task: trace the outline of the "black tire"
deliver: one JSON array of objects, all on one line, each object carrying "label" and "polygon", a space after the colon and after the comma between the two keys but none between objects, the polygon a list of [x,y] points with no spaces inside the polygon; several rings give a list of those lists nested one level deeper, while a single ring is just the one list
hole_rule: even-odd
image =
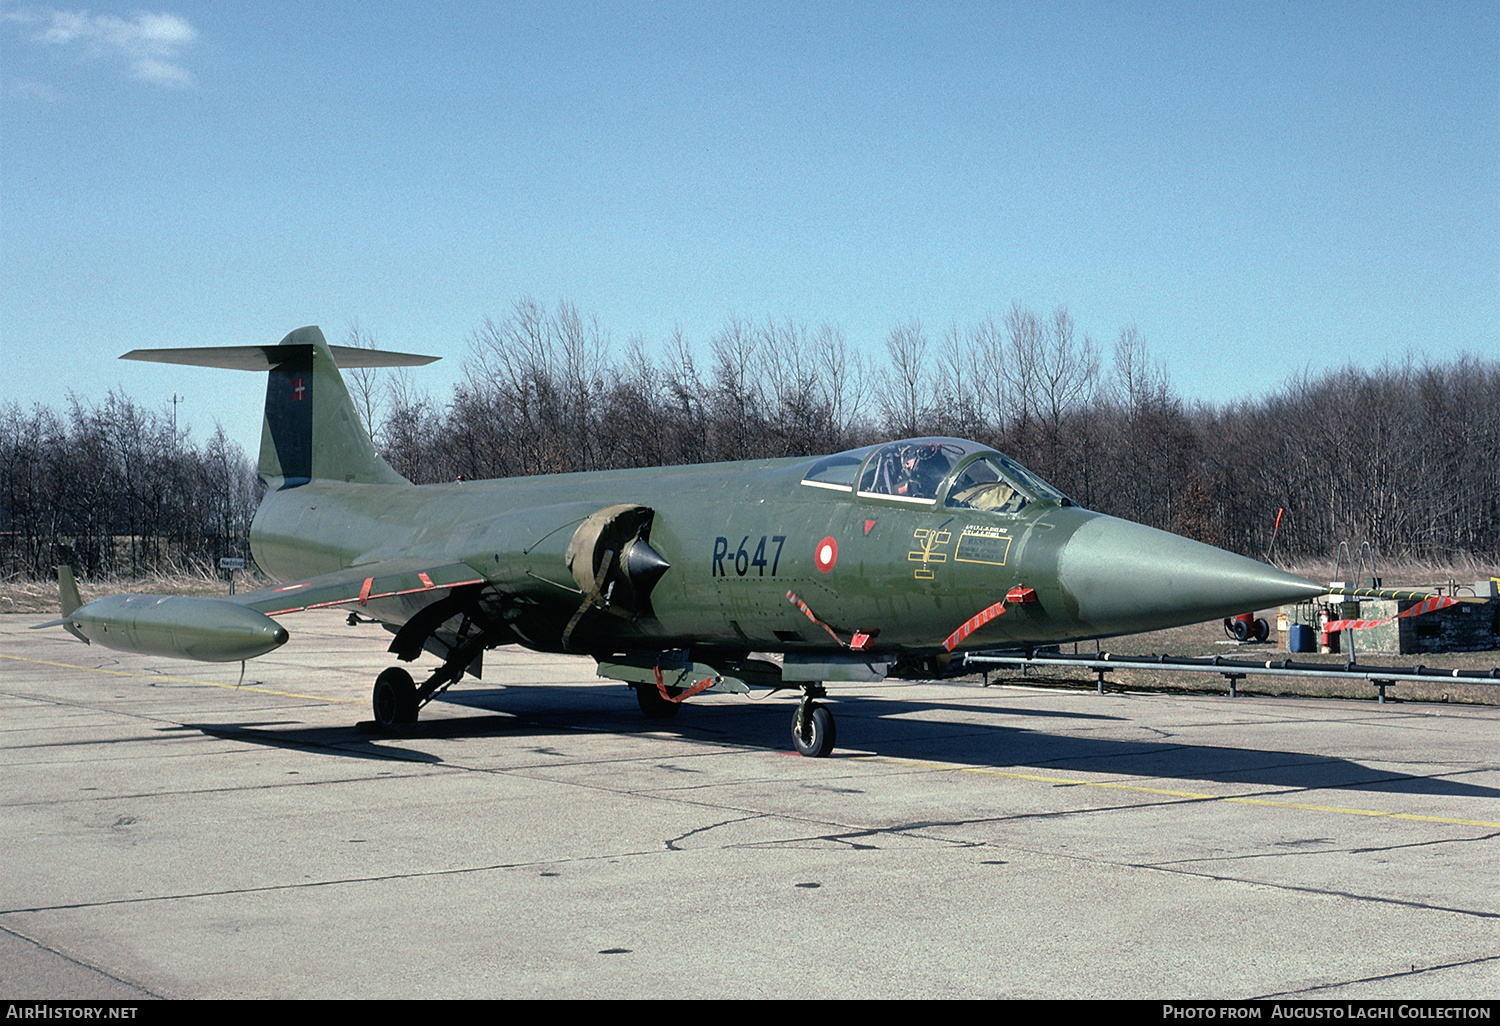
[{"label": "black tire", "polygon": [[1254,629],[1254,640],[1258,642],[1264,642],[1268,640],[1269,634],[1269,626],[1267,622],[1264,618],[1259,618],[1255,620]]},{"label": "black tire", "polygon": [[1234,636],[1237,641],[1244,642],[1250,639],[1253,629],[1251,625],[1245,621],[1236,619],[1234,622]]},{"label": "black tire", "polygon": [[1234,627],[1235,621],[1231,618],[1225,618],[1223,621],[1223,627],[1226,637],[1233,638],[1235,637],[1235,631]]},{"label": "black tire", "polygon": [[418,708],[415,683],[409,673],[400,667],[392,667],[385,670],[377,677],[372,694],[372,708],[377,725],[384,730],[391,730],[418,722]]},{"label": "black tire", "polygon": [[795,750],[802,756],[813,758],[827,757],[832,751],[836,740],[836,728],[832,713],[824,706],[814,703],[808,703],[803,707],[799,707],[798,713],[794,715],[792,727],[792,738]]},{"label": "black tire", "polygon": [[[655,684],[639,684],[634,687],[641,711],[648,719],[659,720],[671,719],[676,716],[680,708],[680,703],[669,701],[663,698]],[[681,688],[667,688],[668,694],[675,696],[681,693]]]}]

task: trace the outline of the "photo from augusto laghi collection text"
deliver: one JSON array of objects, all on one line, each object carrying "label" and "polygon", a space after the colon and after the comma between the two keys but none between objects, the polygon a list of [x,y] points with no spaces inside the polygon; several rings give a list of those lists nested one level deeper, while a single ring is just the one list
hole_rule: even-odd
[{"label": "photo from augusto laghi collection text", "polygon": [[1372,1020],[1491,1020],[1495,1002],[1484,1001],[1452,1003],[1372,1001],[1368,1002],[1308,1003],[1256,1003],[1234,1004],[1185,1002],[1168,1002],[1161,1005],[1163,1019],[1222,1020]]}]

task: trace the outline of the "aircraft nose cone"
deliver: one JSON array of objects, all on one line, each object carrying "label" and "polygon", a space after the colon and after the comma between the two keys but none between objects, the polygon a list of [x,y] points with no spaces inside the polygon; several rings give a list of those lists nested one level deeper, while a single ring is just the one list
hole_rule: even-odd
[{"label": "aircraft nose cone", "polygon": [[1138,524],[1101,515],[1080,527],[1059,553],[1058,580],[1079,624],[1102,633],[1131,633],[1199,622],[1315,597],[1327,589],[1302,578],[1227,551]]}]

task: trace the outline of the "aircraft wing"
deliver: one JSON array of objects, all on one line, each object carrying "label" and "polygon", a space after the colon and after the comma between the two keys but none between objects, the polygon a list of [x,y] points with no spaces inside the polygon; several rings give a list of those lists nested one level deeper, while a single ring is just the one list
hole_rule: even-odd
[{"label": "aircraft wing", "polygon": [[373,599],[431,591],[436,592],[465,585],[484,583],[485,578],[466,563],[435,564],[430,561],[406,558],[389,560],[352,567],[303,580],[243,593],[224,600],[272,616],[312,609],[357,604],[363,606]]}]

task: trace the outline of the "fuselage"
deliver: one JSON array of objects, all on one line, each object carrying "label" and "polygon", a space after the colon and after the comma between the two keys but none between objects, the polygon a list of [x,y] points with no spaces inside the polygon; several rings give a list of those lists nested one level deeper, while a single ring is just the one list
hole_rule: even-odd
[{"label": "fuselage", "polygon": [[[873,651],[930,653],[969,619],[1020,588],[1027,596],[965,639],[965,647],[1033,646],[1197,622],[1301,594],[1307,582],[1231,553],[1077,507],[1053,491],[979,509],[959,499],[967,468],[997,457],[982,446],[951,440],[922,440],[951,448],[944,478],[917,498],[871,483],[879,446],[850,453],[852,470],[811,481],[832,458],[755,461],[517,478],[421,486],[313,482],[268,493],[253,524],[252,543],[259,566],[279,578],[294,579],[398,557],[468,565],[484,578],[517,625],[517,641],[542,649],[562,649],[561,626],[584,598],[564,562],[564,552],[578,525],[604,505],[629,502],[654,510],[649,543],[671,566],[651,590],[648,614],[626,617],[593,612],[583,635],[590,650],[700,646],[778,652],[829,648],[832,636],[808,615],[844,634],[869,633]],[[417,601],[395,598],[371,606],[376,615],[397,625],[421,608]]]}]

